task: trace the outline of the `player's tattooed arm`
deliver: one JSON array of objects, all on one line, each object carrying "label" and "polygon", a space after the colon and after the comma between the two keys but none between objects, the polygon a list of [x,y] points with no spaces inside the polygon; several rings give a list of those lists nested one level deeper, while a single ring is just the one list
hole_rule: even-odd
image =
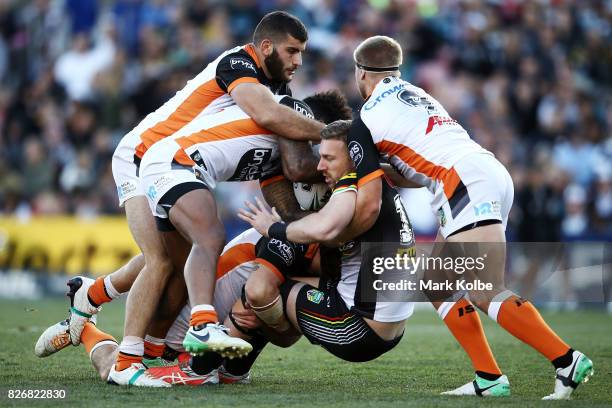
[{"label": "player's tattooed arm", "polygon": [[301,210],[293,190],[293,184],[286,179],[282,179],[261,187],[263,197],[270,207],[275,207],[283,220],[290,222],[302,218],[311,212]]},{"label": "player's tattooed arm", "polygon": [[318,161],[317,157],[313,154],[311,146],[306,142],[300,142],[278,137],[278,141],[284,175],[291,181],[298,182],[315,183],[324,181],[323,177],[317,169]]}]

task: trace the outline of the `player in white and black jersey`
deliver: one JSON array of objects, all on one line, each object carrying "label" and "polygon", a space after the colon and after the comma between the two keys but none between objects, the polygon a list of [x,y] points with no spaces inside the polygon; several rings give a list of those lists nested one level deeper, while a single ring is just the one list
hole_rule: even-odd
[{"label": "player in white and black jersey", "polygon": [[[375,276],[372,269],[373,257],[382,255],[372,250],[362,252],[361,246],[383,243],[390,252],[407,251],[415,245],[410,224],[397,192],[382,179],[379,215],[366,232],[343,245],[339,280],[321,279],[317,287],[288,279],[281,287],[281,296],[289,322],[313,343],[318,344],[336,356],[345,360],[357,362],[372,360],[393,348],[402,338],[406,319],[413,313],[413,304],[409,302],[395,302],[380,300],[372,284]],[[249,204],[250,211],[241,210],[240,217],[252,225],[261,233],[269,237],[298,243],[325,242],[334,241],[350,222],[353,216],[358,195],[357,182],[352,163],[347,151],[346,136],[351,121],[339,121],[327,126],[322,133],[319,168],[323,173],[327,183],[334,191],[328,203],[319,211],[289,224],[284,224],[274,209],[270,213],[259,200],[256,205]]]},{"label": "player in white and black jersey", "polygon": [[[450,116],[441,104],[423,90],[401,79],[399,68],[402,62],[402,48],[395,40],[382,35],[365,39],[354,51],[356,85],[365,101],[348,137],[348,147],[355,162],[361,199],[357,203],[356,215],[348,229],[351,235],[367,230],[368,220],[375,220],[377,210],[374,200],[382,187],[376,175],[382,171],[378,163],[381,156],[385,156],[398,173],[395,180],[399,186],[426,186],[434,196],[430,205],[441,221],[435,250],[458,249],[460,245],[475,252],[459,256],[486,257],[486,267],[475,277],[493,285],[493,290],[469,292],[470,300],[444,297],[433,300],[438,312],[472,360],[477,379],[445,394],[456,395],[503,396],[510,395],[510,384],[497,365],[485,338],[475,307],[479,308],[507,331],[539,352],[553,364],[557,375],[554,392],[543,399],[567,399],[576,387],[593,373],[592,363],[584,354],[573,349],[548,326],[531,303],[504,287],[504,275],[506,260],[505,229],[513,199],[513,184],[509,173],[495,157],[472,140],[464,128]],[[461,243],[479,243],[465,246]]]}]

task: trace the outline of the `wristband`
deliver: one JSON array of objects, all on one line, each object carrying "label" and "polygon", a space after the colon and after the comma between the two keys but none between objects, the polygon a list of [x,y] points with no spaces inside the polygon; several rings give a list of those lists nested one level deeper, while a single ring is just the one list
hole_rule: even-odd
[{"label": "wristband", "polygon": [[275,222],[269,227],[268,232],[268,237],[278,239],[283,241],[287,241],[287,237],[286,232],[287,228],[287,224],[280,222]]}]

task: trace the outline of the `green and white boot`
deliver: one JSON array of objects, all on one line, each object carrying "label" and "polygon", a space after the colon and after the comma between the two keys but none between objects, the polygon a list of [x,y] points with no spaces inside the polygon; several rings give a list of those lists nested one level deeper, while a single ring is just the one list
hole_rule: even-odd
[{"label": "green and white boot", "polygon": [[169,361],[161,357],[155,357],[157,358],[153,358],[147,359],[148,358],[143,358],[142,362],[147,368],[160,367],[165,367],[173,365],[177,364],[176,363],[176,361]]},{"label": "green and white boot", "polygon": [[574,390],[582,383],[586,383],[594,373],[593,364],[591,360],[582,353],[578,351],[574,351],[572,354],[572,363],[566,367],[557,369],[556,374],[554,392],[547,396],[543,397],[543,400],[558,400],[569,399]]},{"label": "green and white boot", "polygon": [[252,346],[249,342],[237,337],[233,337],[228,335],[229,330],[223,325],[216,323],[209,323],[204,325],[190,326],[183,341],[183,346],[185,350],[193,355],[200,355],[206,352],[215,352],[226,358],[240,358],[245,356],[252,351]]},{"label": "green and white boot", "polygon": [[473,396],[488,397],[501,397],[510,396],[510,385],[506,375],[502,375],[497,379],[492,381],[479,377],[477,374],[476,377],[473,381],[466,384],[453,390],[441,393],[441,395]]}]

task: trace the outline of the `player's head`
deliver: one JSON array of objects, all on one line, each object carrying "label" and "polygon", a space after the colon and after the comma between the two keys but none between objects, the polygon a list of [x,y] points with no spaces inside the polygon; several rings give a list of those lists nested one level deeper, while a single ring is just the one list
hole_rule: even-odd
[{"label": "player's head", "polygon": [[347,149],[347,135],[351,124],[351,120],[338,120],[327,125],[321,132],[321,142],[319,150],[320,160],[317,169],[322,172],[325,178],[325,182],[331,187],[343,176],[352,170],[354,166]]},{"label": "player's head", "polygon": [[402,63],[402,49],[398,42],[391,38],[386,36],[374,36],[368,38],[358,45],[353,54],[355,65],[355,77],[360,94],[364,99],[368,96],[374,86],[383,78],[391,75],[396,76],[400,76],[399,67]]},{"label": "player's head", "polygon": [[350,120],[352,117],[352,112],[344,95],[339,90],[335,89],[329,91],[317,93],[304,99],[304,101],[313,111],[315,119],[326,124],[329,124],[338,120]]},{"label": "player's head", "polygon": [[307,31],[303,23],[296,17],[284,11],[275,11],[265,15],[256,27],[253,37],[253,43],[259,50],[263,56],[263,64],[267,75],[274,81],[290,82],[295,72],[302,63],[302,53],[305,49],[306,43],[308,36]]}]

